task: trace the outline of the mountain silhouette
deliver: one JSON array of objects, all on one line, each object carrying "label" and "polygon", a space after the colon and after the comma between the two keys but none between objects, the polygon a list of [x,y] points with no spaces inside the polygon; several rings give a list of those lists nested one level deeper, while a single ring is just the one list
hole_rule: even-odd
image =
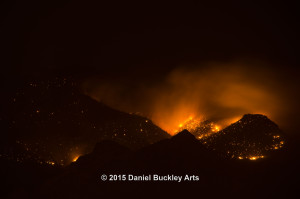
[{"label": "mountain silhouette", "polygon": [[[160,174],[175,173],[178,175],[185,175],[187,171],[194,174],[199,172],[199,169],[204,172],[206,177],[212,173],[211,169],[212,165],[219,165],[215,163],[219,160],[216,153],[209,150],[201,143],[188,131],[184,130],[176,135],[169,139],[165,139],[153,144],[137,150],[132,150],[112,141],[104,141],[97,143],[93,151],[89,154],[83,156],[66,168],[65,174],[58,176],[44,184],[39,191],[35,193],[37,198],[46,198],[67,197],[71,195],[73,197],[85,197],[87,189],[92,196],[109,195],[109,193],[129,193],[145,191],[145,187],[140,189],[140,185],[127,186],[123,183],[113,182],[113,186],[110,186],[104,182],[99,181],[100,174],[115,174],[120,175],[125,173],[134,175],[151,174]],[[153,184],[150,182],[147,186],[154,186],[154,191],[158,189],[157,185],[161,185],[161,183]],[[171,189],[168,185],[164,191]],[[97,187],[102,187],[101,192]],[[93,187],[91,192],[90,187]]]},{"label": "mountain silhouette", "polygon": [[[150,171],[159,169],[160,170],[172,170],[171,165],[176,165],[176,170],[180,169],[185,170],[187,166],[186,162],[193,161],[195,164],[189,163],[188,165],[191,169],[201,161],[203,165],[208,161],[212,161],[213,159],[217,159],[217,154],[209,150],[201,143],[188,131],[184,130],[171,138],[163,140],[135,151],[133,151],[113,141],[107,140],[97,143],[92,153],[79,157],[76,162],[72,163],[71,167],[80,167],[89,165],[96,169],[103,167],[110,168],[115,167],[115,165],[108,164],[110,165],[102,166],[105,164],[115,160],[122,161],[124,162],[119,162],[118,170],[126,168],[138,168],[138,170],[145,170]],[[130,164],[128,164],[128,159],[130,159]]]},{"label": "mountain silhouette", "polygon": [[186,142],[194,142],[196,141],[195,136],[191,134],[188,130],[184,129],[184,130],[180,132],[171,138],[173,141]]},{"label": "mountain silhouette", "polygon": [[[123,145],[133,149],[139,148],[169,137],[167,133],[152,123],[149,119],[140,116],[119,111],[111,108],[100,102],[98,102],[81,93],[76,81],[66,78],[56,78],[48,80],[26,82],[20,92],[15,93],[8,101],[4,111],[1,112],[2,132],[5,132],[1,141],[0,150],[1,155],[9,158],[22,160],[29,159],[33,156],[39,156],[34,158],[46,162],[55,162],[55,164],[66,165],[73,161],[75,157],[91,152],[95,144],[103,140],[113,140]],[[12,146],[18,146],[18,150],[12,149]],[[23,148],[23,153],[18,151]],[[36,151],[40,154],[35,155]]]},{"label": "mountain silhouette", "polygon": [[256,114],[246,114],[238,121],[230,125],[224,129],[200,141],[205,143],[210,148],[216,151],[224,157],[233,158],[237,158],[241,159],[254,157],[263,157],[271,155],[271,153],[282,148],[285,143],[285,137],[284,133],[280,130],[278,126],[264,115]]},{"label": "mountain silhouette", "polygon": [[[195,193],[200,197],[208,198],[257,198],[284,197],[298,187],[299,167],[299,156],[297,143],[290,147],[286,147],[286,136],[277,125],[265,116],[256,114],[246,114],[237,122],[220,131],[198,140],[189,131],[184,130],[172,137],[151,122],[147,118],[115,110],[80,93],[77,86],[73,81],[63,78],[59,78],[54,80],[33,82],[24,85],[22,91],[11,97],[1,116],[2,131],[6,133],[1,140],[0,158],[1,172],[1,178],[7,183],[2,187],[4,195],[14,198],[92,198],[137,196],[141,197],[153,195],[173,197]],[[194,176],[198,176],[197,181],[171,182],[153,182],[103,181],[100,176],[105,175],[114,175],[117,179],[119,175],[174,175],[183,176],[188,175],[190,180]],[[202,134],[211,130],[210,122],[206,121],[204,126],[199,128]],[[261,160],[249,161],[254,157]]]},{"label": "mountain silhouette", "polygon": [[[265,198],[279,196],[283,196],[292,189],[297,187],[297,181],[299,161],[293,157],[293,153],[286,153],[283,160],[277,161],[273,161],[277,157],[269,158],[264,158],[259,161],[244,161],[233,159],[228,159],[220,158],[219,154],[214,151],[209,149],[186,130],[184,130],[171,138],[162,140],[142,148],[133,150],[114,141],[106,140],[97,143],[91,153],[82,156],[75,162],[61,170],[51,177],[48,176],[44,182],[29,191],[31,198],[83,198],[139,196],[145,194],[149,196],[165,195],[174,197],[187,194],[198,193],[203,197],[207,197],[216,198],[220,197],[231,198],[252,198],[259,194],[259,198]],[[169,175],[188,176],[192,179],[192,176],[198,176],[197,180],[193,181],[186,180],[182,182],[146,181],[109,181],[110,175],[118,179],[118,176],[125,175],[127,179],[129,174],[134,176],[151,175],[155,174],[165,176]],[[25,193],[18,190],[14,194],[15,199],[21,197]],[[108,177],[106,181],[101,180],[101,176],[105,174]],[[275,186],[278,190],[274,191]]]},{"label": "mountain silhouette", "polygon": [[132,152],[130,149],[113,141],[109,140],[105,140],[96,144],[95,148],[94,149],[91,153],[81,156],[75,162],[70,165],[70,167],[80,168],[87,167],[89,170],[93,168],[97,170],[97,169],[105,167],[105,164],[110,163],[114,160],[119,159],[121,159],[131,154]]}]

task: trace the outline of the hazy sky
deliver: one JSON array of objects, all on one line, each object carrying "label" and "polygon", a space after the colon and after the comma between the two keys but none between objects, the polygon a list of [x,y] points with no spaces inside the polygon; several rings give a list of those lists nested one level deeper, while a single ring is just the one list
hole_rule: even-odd
[{"label": "hazy sky", "polygon": [[186,65],[173,69],[163,80],[152,83],[141,81],[136,85],[124,80],[107,79],[99,78],[88,79],[83,85],[84,92],[97,100],[117,109],[129,112],[138,113],[148,117],[165,130],[169,132],[174,131],[179,124],[191,116],[195,118],[206,119],[216,121],[223,127],[238,120],[245,114],[250,113],[267,115],[270,119],[274,121],[282,128],[286,130],[297,126],[293,122],[294,113],[297,106],[298,102],[294,97],[298,95],[296,91],[299,84],[295,84],[294,80],[288,81],[281,69],[276,68],[261,62],[245,62],[238,61],[229,63],[214,62],[199,64],[199,67]]}]

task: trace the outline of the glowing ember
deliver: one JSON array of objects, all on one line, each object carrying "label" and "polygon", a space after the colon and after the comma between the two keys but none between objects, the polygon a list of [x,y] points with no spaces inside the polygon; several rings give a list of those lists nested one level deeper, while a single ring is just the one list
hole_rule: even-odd
[{"label": "glowing ember", "polygon": [[220,129],[219,126],[215,125],[212,129],[213,132],[217,132],[221,130]]},{"label": "glowing ember", "polygon": [[191,116],[190,116],[183,122],[178,125],[178,129],[173,132],[177,133],[185,129],[192,133],[197,139],[201,139],[209,136],[220,131],[221,127],[212,122],[208,121],[204,121],[201,119],[195,118]]},{"label": "glowing ember", "polygon": [[51,165],[55,165],[55,162],[51,161],[46,161],[46,163]]},{"label": "glowing ember", "polygon": [[263,156],[252,156],[247,158],[250,160],[255,160],[260,159],[265,157]]},{"label": "glowing ember", "polygon": [[[211,133],[206,136],[200,135],[196,137],[205,145],[213,150],[219,151],[222,157],[230,158],[255,160],[263,158],[267,155],[271,155],[272,151],[277,150],[283,147],[285,143],[283,139],[282,133],[276,124],[269,120],[266,116],[257,114],[245,114],[242,119],[220,131],[217,133]],[[211,131],[213,132],[217,130],[218,126],[211,123],[212,127]]]},{"label": "glowing ember", "polygon": [[[284,146],[285,143],[282,136],[279,135],[280,131],[275,124],[270,121],[266,116],[260,115],[245,115],[242,119],[236,122],[229,127],[222,130],[220,125],[218,125],[211,121],[190,117],[178,125],[179,129],[174,132],[179,132],[186,129],[196,137],[202,144],[211,149],[221,151],[224,157],[232,159],[241,159],[255,160],[263,158],[272,151],[280,149]],[[253,131],[253,127],[257,128],[259,131]],[[226,153],[223,153],[225,147],[227,148]],[[263,128],[263,131],[259,130]]]},{"label": "glowing ember", "polygon": [[75,157],[72,159],[72,162],[76,162],[80,156],[79,155]]},{"label": "glowing ember", "polygon": [[198,125],[198,121],[197,120],[193,120],[193,117],[191,116],[183,122],[178,125],[178,128],[180,129],[175,130],[175,133],[182,131],[184,129],[186,129],[190,131],[194,130],[197,126]]}]

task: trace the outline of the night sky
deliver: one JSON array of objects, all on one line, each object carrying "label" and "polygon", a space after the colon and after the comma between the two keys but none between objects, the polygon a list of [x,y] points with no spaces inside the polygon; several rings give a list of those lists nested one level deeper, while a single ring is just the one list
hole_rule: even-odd
[{"label": "night sky", "polygon": [[290,73],[290,68],[298,65],[297,52],[298,41],[297,34],[297,6],[292,4],[273,1],[272,3],[260,3],[235,1],[183,2],[130,2],[66,1],[5,1],[1,7],[1,45],[4,52],[2,61],[8,71],[6,75],[20,76],[63,75],[67,74],[76,75],[89,75],[94,74],[120,76],[127,75],[153,78],[164,74],[180,64],[195,64],[207,61],[217,61],[226,62],[238,59],[252,59],[264,61],[287,68],[285,72]]}]

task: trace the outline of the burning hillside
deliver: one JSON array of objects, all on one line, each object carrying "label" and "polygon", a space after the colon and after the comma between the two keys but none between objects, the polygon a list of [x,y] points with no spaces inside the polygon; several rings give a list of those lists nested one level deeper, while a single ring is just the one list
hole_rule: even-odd
[{"label": "burning hillside", "polygon": [[[23,87],[22,92],[16,93],[7,103],[7,121],[5,125],[11,137],[11,146],[4,145],[1,149],[1,156],[11,158],[21,162],[27,159],[33,159],[38,162],[54,165],[65,165],[75,161],[80,156],[90,151],[96,142],[107,139],[116,141],[130,148],[135,149],[154,143],[186,129],[207,146],[221,152],[224,157],[243,159],[256,159],[264,157],[271,151],[281,148],[284,143],[281,132],[276,125],[264,116],[258,115],[245,115],[242,119],[226,128],[227,124],[238,119],[223,119],[207,120],[204,116],[200,117],[196,114],[197,110],[193,111],[189,103],[183,103],[174,111],[168,112],[169,108],[164,108],[153,115],[154,123],[148,118],[115,110],[80,93],[75,82],[66,78],[56,78],[55,80],[30,82]],[[182,100],[174,97],[174,109]],[[165,115],[162,121],[154,115],[158,113],[162,113],[161,117]],[[23,131],[30,135],[30,139],[22,137]],[[17,147],[10,149],[12,145]],[[167,132],[161,129],[167,129]],[[159,124],[159,127],[154,124]]]},{"label": "burning hillside", "polygon": [[179,132],[186,128],[190,132],[202,143],[209,148],[215,150],[222,156],[226,158],[256,160],[268,156],[272,151],[277,150],[283,147],[285,143],[284,137],[282,132],[275,123],[268,119],[266,116],[258,114],[246,114],[239,120],[221,130],[221,127],[214,122],[207,120],[202,121],[199,119],[194,119],[190,117],[178,126],[178,130],[174,132]]},{"label": "burning hillside", "polygon": [[245,114],[243,118],[227,127],[217,133],[210,133],[209,136],[199,137],[201,142],[207,146],[207,147],[217,151],[224,157],[238,159],[245,159],[254,160],[265,157],[269,155],[275,150],[277,150],[283,147],[285,143],[283,132],[279,129],[277,125],[266,117],[266,116],[258,114]]},{"label": "burning hillside", "polygon": [[185,129],[192,133],[196,138],[201,139],[205,137],[207,137],[215,133],[219,132],[221,127],[213,122],[212,122],[208,120],[194,119],[193,117],[189,117],[188,119],[178,125],[178,129],[174,131],[176,132],[175,133],[179,132]]}]

